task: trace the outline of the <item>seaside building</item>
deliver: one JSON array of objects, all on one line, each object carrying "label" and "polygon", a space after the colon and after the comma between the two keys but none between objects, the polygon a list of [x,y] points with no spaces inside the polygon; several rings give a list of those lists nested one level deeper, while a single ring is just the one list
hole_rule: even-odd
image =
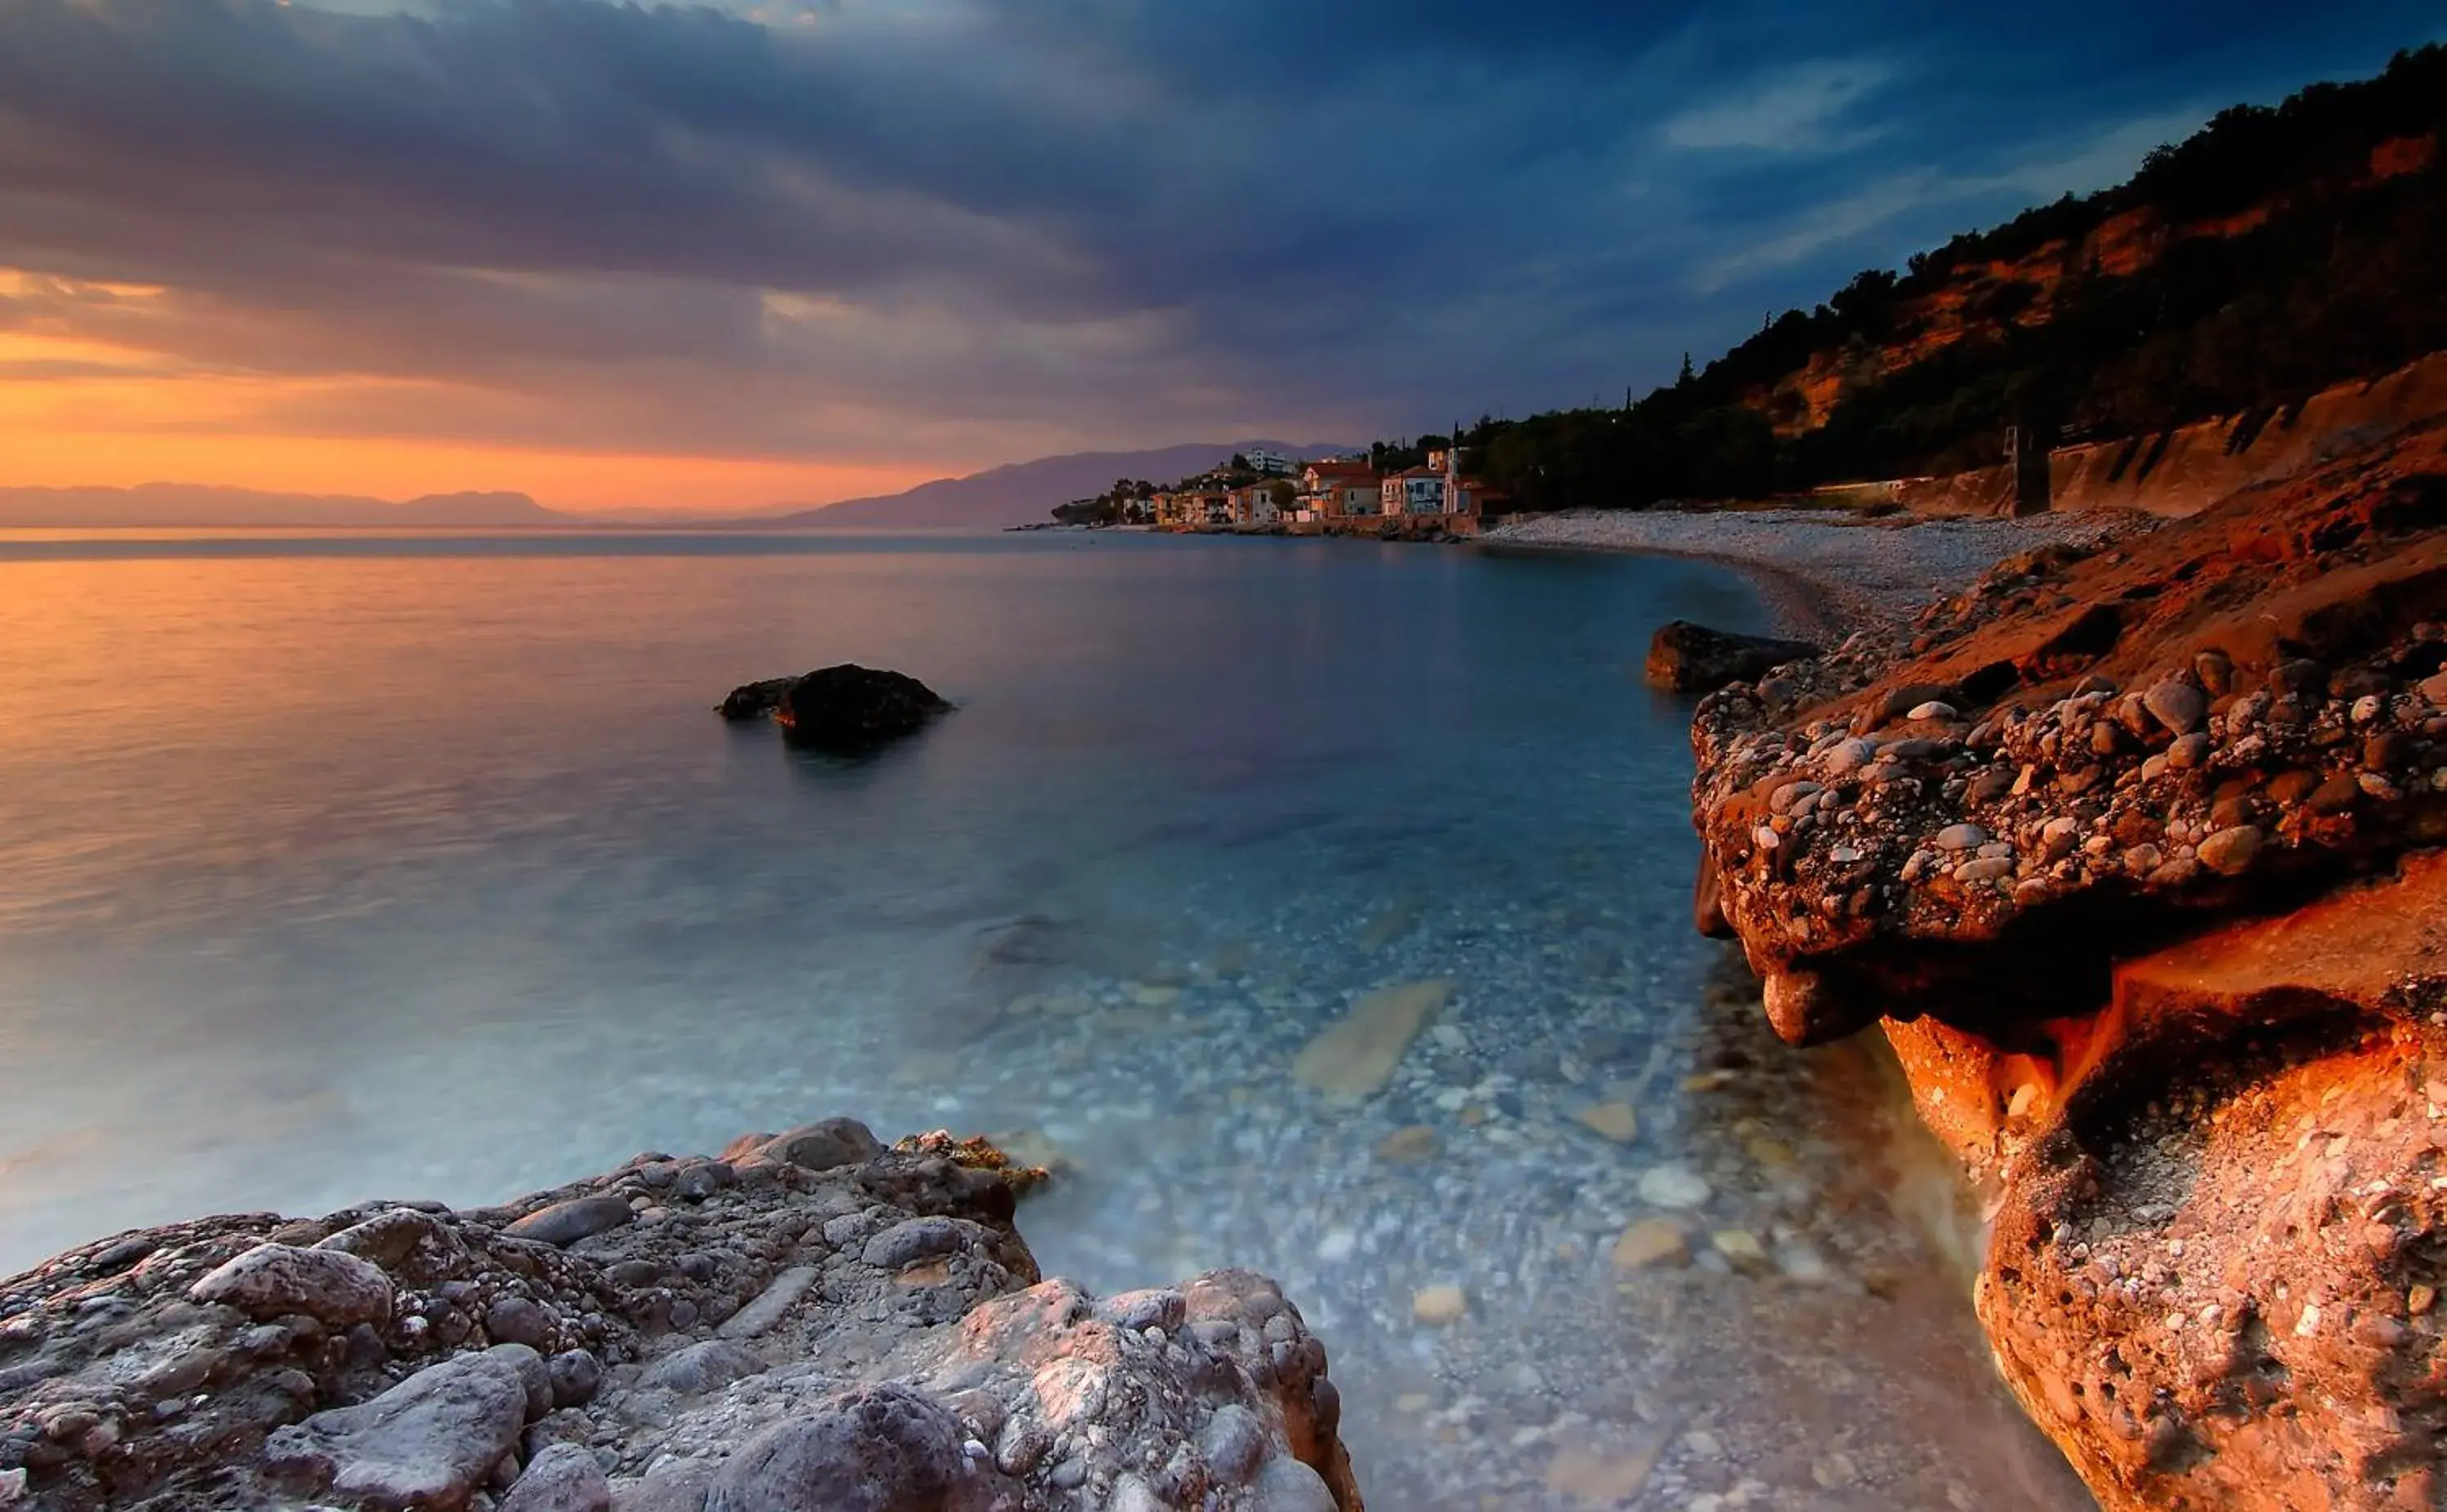
[{"label": "seaside building", "polygon": [[1277,522],[1280,513],[1271,482],[1261,482],[1243,485],[1230,490],[1232,522],[1243,525],[1263,525]]},{"label": "seaside building", "polygon": [[1259,447],[1242,451],[1242,456],[1252,469],[1263,475],[1288,477],[1293,475],[1298,465],[1293,459],[1282,453],[1268,448]]},{"label": "seaside building", "polygon": [[[1447,498],[1448,476],[1444,468],[1422,466],[1389,475],[1379,484],[1379,512],[1387,517],[1448,514]],[[1444,461],[1443,454],[1439,453],[1436,459]]]},{"label": "seaside building", "polygon": [[1301,472],[1295,519],[1303,522],[1321,522],[1358,518],[1378,513],[1379,483],[1371,464],[1364,461],[1323,461],[1309,463]]}]

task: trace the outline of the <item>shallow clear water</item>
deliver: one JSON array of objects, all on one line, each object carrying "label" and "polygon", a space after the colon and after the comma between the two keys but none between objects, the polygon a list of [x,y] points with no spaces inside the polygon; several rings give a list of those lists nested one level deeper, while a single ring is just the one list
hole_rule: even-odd
[{"label": "shallow clear water", "polygon": [[[2061,1476],[1990,1385],[1959,1288],[1911,1211],[1923,1160],[1864,1064],[1779,1055],[1733,989],[1708,990],[1723,954],[1689,932],[1686,713],[1639,685],[1646,632],[1669,616],[1755,626],[1761,612],[1734,577],[1691,562],[1364,544],[1061,537],[0,539],[0,1272],[109,1230],[223,1208],[318,1211],[374,1195],[485,1203],[655,1150],[716,1150],[733,1135],[846,1110],[888,1135],[942,1125],[1058,1147],[1074,1171],[1022,1219],[1045,1268],[1109,1289],[1238,1263],[1277,1274],[1335,1350],[1364,1483],[1383,1505],[2067,1505]],[[730,684],[849,659],[915,672],[962,707],[919,741],[863,765],[797,756],[709,712]],[[1363,992],[1432,979],[1452,996],[1379,1095],[1336,1105],[1295,1085],[1291,1058]],[[1708,1181],[1692,1267],[1624,1271],[1607,1256],[1661,1165]],[[1449,1283],[1468,1299],[1458,1323],[1414,1323],[1415,1291]],[[1640,1134],[1617,1143],[1574,1118],[1611,1101],[1638,1109]],[[1379,1153],[1406,1126],[1423,1161]]]}]

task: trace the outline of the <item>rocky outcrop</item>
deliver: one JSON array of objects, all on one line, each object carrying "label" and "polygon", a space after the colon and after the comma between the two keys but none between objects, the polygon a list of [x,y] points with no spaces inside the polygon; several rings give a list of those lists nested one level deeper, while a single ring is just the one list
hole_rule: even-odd
[{"label": "rocky outcrop", "polygon": [[54,1509],[348,1507],[653,1512],[1024,1512],[1081,1506],[1264,1512],[1361,1512],[1322,1347],[1272,1281],[1240,1271],[1100,1299],[1065,1281],[1044,1281],[1012,1221],[1015,1187],[1034,1178],[985,1146],[931,1134],[887,1149],[854,1121],[832,1120],[781,1135],[749,1136],[717,1160],[644,1155],[611,1175],[490,1210],[383,1205],[306,1220],[237,1215],[132,1234],[62,1257],[0,1285],[0,1502]]},{"label": "rocky outcrop", "polygon": [[1645,664],[1645,677],[1652,686],[1680,693],[1710,693],[1736,682],[1756,680],[1786,663],[1817,657],[1823,649],[1808,642],[1720,631],[1683,620],[1673,620],[1654,633]]},{"label": "rocky outcrop", "polygon": [[1778,1033],[1808,1046],[1884,1023],[1925,1121],[1960,1152],[1999,1206],[1979,1304],[2008,1382],[2111,1508],[2435,1505],[2447,1362],[2433,1301],[2447,1240],[2433,1181],[2447,1181],[2446,862],[2447,796],[2447,426],[2438,424],[2279,486],[2246,490],[2193,519],[2021,557],[1906,625],[1857,634],[1832,654],[1712,695],[1696,719],[1701,928],[1739,937]]},{"label": "rocky outcrop", "polygon": [[723,718],[738,723],[770,716],[792,747],[838,754],[862,755],[919,731],[954,707],[917,679],[899,672],[846,664],[813,671],[802,677],[766,680],[735,688],[717,709]]}]

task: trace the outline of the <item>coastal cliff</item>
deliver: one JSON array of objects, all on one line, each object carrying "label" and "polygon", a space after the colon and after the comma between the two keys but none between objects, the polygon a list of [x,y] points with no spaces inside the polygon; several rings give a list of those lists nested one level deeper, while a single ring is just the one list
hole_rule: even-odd
[{"label": "coastal cliff", "polygon": [[745,1136],[717,1159],[644,1155],[613,1173],[487,1210],[379,1202],[313,1220],[234,1215],[124,1235],[65,1255],[0,1285],[0,1507],[198,1509],[336,1506],[513,1512],[1021,1512],[1085,1504],[1138,1512],[1186,1507],[1269,1512],[1361,1512],[1322,1347],[1271,1280],[1238,1270],[1099,1299],[1039,1272],[1012,1220],[1015,1190],[1044,1174],[1011,1167],[992,1148],[929,1134],[885,1148],[860,1124],[838,1118],[786,1134]]},{"label": "coastal cliff", "polygon": [[2164,524],[2141,520],[2008,558],[1970,590],[1702,702],[1694,724],[1700,928],[1739,938],[1778,1034],[1805,1047],[1881,1027],[1903,1065],[1924,1121],[1961,1155],[1996,1212],[1977,1305],[2007,1383],[2109,1508],[2432,1506],[2441,1490],[2438,1430],[2447,1421],[2447,1330],[2435,1307],[2447,1247],[2447,425],[2434,420],[2382,444]]}]

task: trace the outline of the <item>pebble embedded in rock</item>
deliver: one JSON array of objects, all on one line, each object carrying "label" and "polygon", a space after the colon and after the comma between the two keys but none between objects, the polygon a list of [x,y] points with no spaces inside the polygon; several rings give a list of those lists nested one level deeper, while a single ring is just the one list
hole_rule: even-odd
[{"label": "pebble embedded in rock", "polygon": [[496,1342],[523,1344],[541,1351],[547,1348],[553,1326],[551,1316],[531,1299],[522,1296],[513,1295],[500,1298],[484,1314],[485,1332]]},{"label": "pebble embedded in rock", "polygon": [[2171,679],[2153,685],[2143,696],[2143,704],[2153,717],[2172,733],[2179,736],[2192,732],[2201,723],[2207,712],[2206,699],[2200,690],[2186,682]]},{"label": "pebble embedded in rock", "polygon": [[2264,835],[2258,827],[2246,824],[2221,830],[2202,841],[2197,849],[2197,858],[2202,864],[2224,875],[2234,875],[2248,868],[2262,846]]},{"label": "pebble embedded in rock", "polygon": [[545,1446],[526,1467],[505,1496],[496,1503],[497,1512],[609,1512],[613,1504],[612,1487],[591,1451],[573,1443],[558,1443]]},{"label": "pebble embedded in rock", "polygon": [[1270,1460],[1259,1476],[1255,1499],[1250,1504],[1251,1512],[1337,1512],[1337,1502],[1322,1479],[1310,1466],[1285,1455]]},{"label": "pebble embedded in rock", "polygon": [[765,1371],[765,1363],[743,1346],[731,1340],[717,1338],[695,1341],[650,1364],[636,1380],[641,1389],[669,1390],[684,1396],[701,1395],[721,1389],[732,1383]]},{"label": "pebble embedded in rock", "polygon": [[963,1453],[964,1430],[950,1409],[911,1387],[890,1384],[862,1388],[826,1399],[803,1416],[788,1418],[762,1432],[730,1456],[715,1475],[705,1512],[927,1512],[986,1503],[989,1498],[974,1481],[977,1471]]},{"label": "pebble embedded in rock", "polygon": [[1986,831],[1978,824],[1963,822],[1942,828],[1934,838],[1934,842],[1941,850],[1957,851],[1973,849],[1986,842],[1989,837]]},{"label": "pebble embedded in rock", "polygon": [[392,1315],[395,1290],[389,1277],[372,1262],[340,1250],[306,1249],[269,1242],[240,1254],[197,1281],[188,1293],[193,1301],[233,1306],[260,1318],[300,1314],[329,1325],[343,1327],[358,1323],[387,1323]]},{"label": "pebble embedded in rock", "polygon": [[545,1207],[510,1224],[507,1234],[561,1248],[631,1222],[636,1216],[627,1200],[617,1196],[602,1195],[567,1200]]},{"label": "pebble embedded in rock", "polygon": [[302,1476],[338,1496],[389,1506],[460,1505],[516,1446],[529,1415],[529,1390],[513,1345],[455,1356],[420,1371],[366,1403],[315,1414],[300,1424],[275,1429],[265,1442],[265,1460],[275,1471]]}]

